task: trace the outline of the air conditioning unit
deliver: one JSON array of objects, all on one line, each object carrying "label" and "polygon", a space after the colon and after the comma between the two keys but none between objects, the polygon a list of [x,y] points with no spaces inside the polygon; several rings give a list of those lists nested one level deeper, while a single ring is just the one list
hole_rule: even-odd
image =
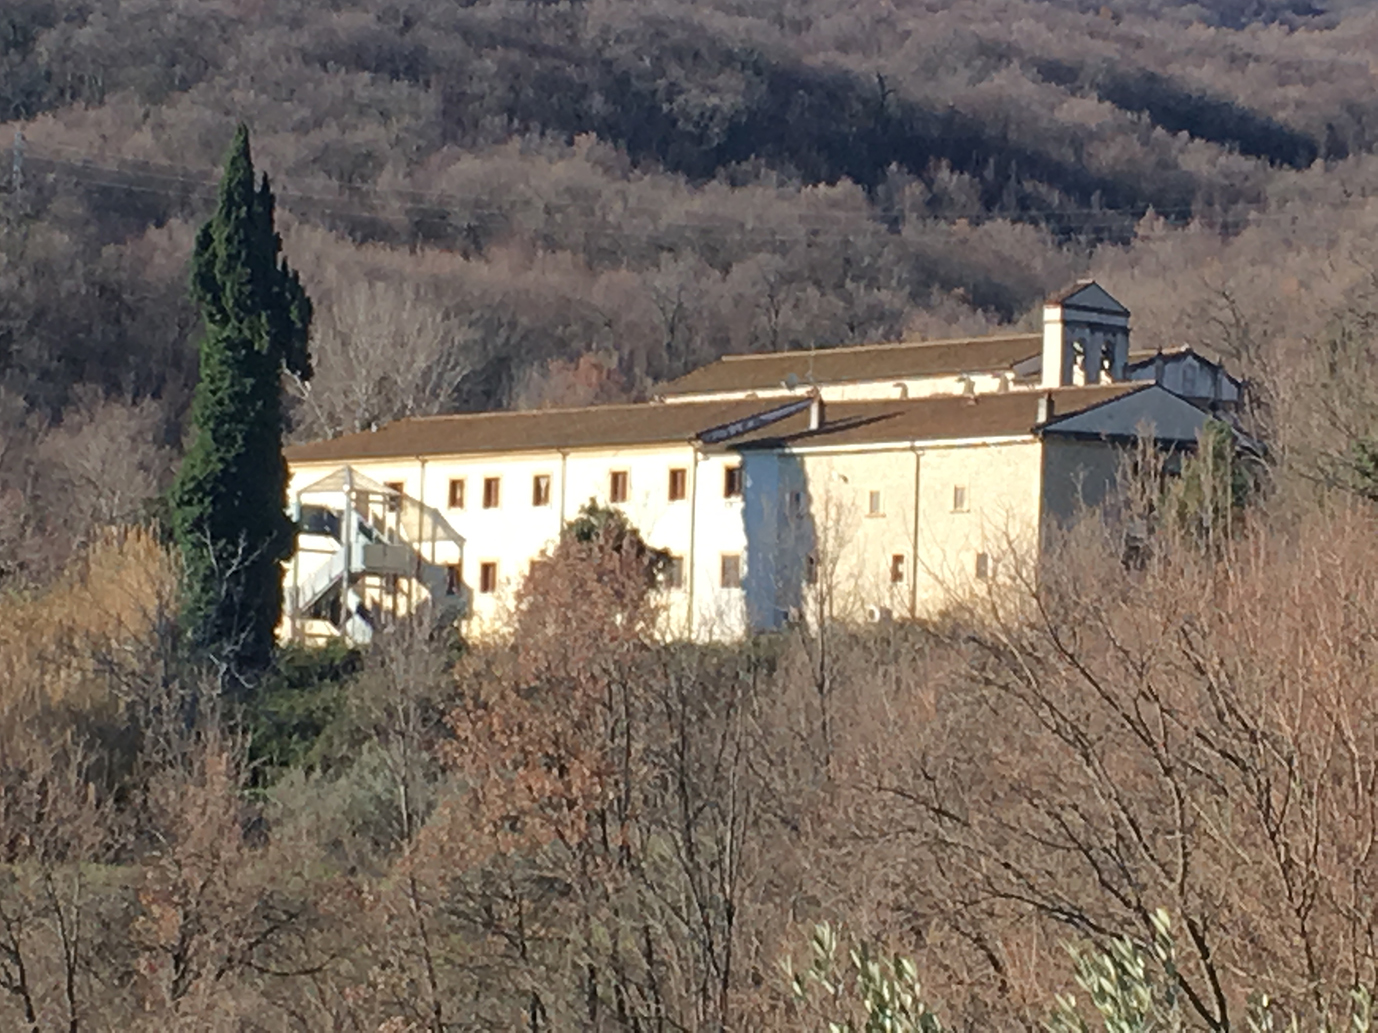
[{"label": "air conditioning unit", "polygon": [[892,612],[889,608],[872,605],[867,607],[866,612],[867,621],[871,623],[889,623],[892,618]]}]

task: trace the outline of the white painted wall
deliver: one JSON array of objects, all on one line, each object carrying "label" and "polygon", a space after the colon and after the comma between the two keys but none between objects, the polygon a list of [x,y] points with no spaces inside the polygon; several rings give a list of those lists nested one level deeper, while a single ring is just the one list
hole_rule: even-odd
[{"label": "white painted wall", "polygon": [[[803,619],[865,620],[873,607],[887,610],[895,617],[928,616],[1008,578],[1036,549],[1041,516],[1042,444],[1034,438],[1022,438],[1004,442],[950,446],[920,442],[857,450],[813,449],[747,456],[747,466],[761,494],[750,497],[745,511],[747,536],[756,559],[747,593],[754,625],[773,627],[795,609]],[[954,509],[954,489],[961,487],[965,494],[964,508]],[[808,501],[800,513],[791,500],[801,490]],[[984,554],[987,579],[978,579],[978,557]],[[892,580],[892,568],[898,556],[903,577]],[[879,492],[879,510],[872,513],[871,492]],[[808,556],[813,558],[815,578],[810,584]]]},{"label": "white painted wall", "polygon": [[[773,453],[702,452],[687,443],[633,448],[358,462],[354,469],[377,482],[401,482],[405,493],[439,510],[466,541],[462,575],[471,599],[470,635],[504,630],[515,593],[536,557],[556,543],[560,529],[591,498],[608,505],[612,472],[628,473],[628,500],[620,506],[650,544],[686,559],[683,585],[665,592],[666,635],[731,641],[753,627],[774,627],[795,611],[810,617],[823,605],[835,619],[865,620],[867,607],[881,606],[897,617],[931,615],[985,585],[977,577],[978,557],[984,554],[990,579],[999,580],[1035,553],[1044,515],[1062,515],[1071,505],[1077,479],[1088,477],[1101,495],[1112,460],[1109,445],[1043,442],[1031,437],[984,443],[906,443],[863,449],[804,448]],[[314,463],[293,468],[292,491],[324,476],[335,467]],[[741,556],[742,587],[721,585],[724,554]],[[744,471],[744,496],[724,497],[725,471],[740,464]],[[539,474],[551,477],[550,505],[532,506],[532,478]],[[686,469],[688,499],[669,500],[670,469]],[[479,593],[480,565],[497,563],[498,591]],[[482,508],[485,477],[501,478],[500,506]],[[450,479],[466,479],[465,507],[448,508]],[[806,584],[807,556],[818,562],[817,582]],[[891,571],[895,556],[902,556],[903,578],[892,582]],[[880,492],[879,512],[871,513],[871,492]],[[964,507],[954,505],[958,486],[965,491]]]},{"label": "white painted wall", "polygon": [[[971,390],[980,394],[996,393],[1002,390],[1030,390],[1039,388],[1035,382],[1016,382],[1012,373],[979,372],[964,378],[950,374],[928,377],[906,377],[844,383],[824,383],[816,387],[825,401],[867,401],[959,395],[968,390],[967,383],[971,382]],[[670,403],[751,399],[776,400],[801,399],[809,397],[815,388],[802,385],[792,390],[783,387],[762,389],[717,391],[668,396],[663,401]]]},{"label": "white painted wall", "polygon": [[[931,613],[985,588],[976,575],[980,555],[985,554],[989,581],[1003,580],[1028,563],[1036,554],[1041,516],[1042,442],[1032,438],[1004,443],[955,447],[933,446],[923,450],[920,470],[918,611]],[[957,488],[965,488],[965,509],[956,508],[954,496]]]},{"label": "white painted wall", "polygon": [[[686,559],[683,585],[665,592],[666,622],[672,632],[702,639],[738,637],[745,629],[744,590],[721,587],[721,557],[725,552],[741,555],[743,568],[748,567],[742,498],[724,498],[725,470],[742,462],[735,454],[701,454],[688,444],[611,449],[360,461],[350,464],[361,474],[380,483],[401,483],[403,493],[437,509],[465,541],[462,574],[471,596],[470,632],[482,634],[504,628],[515,596],[533,560],[556,543],[561,528],[590,498],[609,505],[612,472],[625,471],[628,479],[628,498],[620,507],[650,545]],[[291,494],[339,468],[333,464],[299,464],[292,469]],[[533,480],[538,474],[551,477],[550,504],[533,506]],[[670,500],[670,469],[685,469],[687,498]],[[497,564],[498,589],[488,594],[479,590],[483,563]],[[489,477],[499,478],[499,506],[487,510],[483,505],[483,483]],[[448,507],[451,479],[465,480],[464,508]],[[459,562],[458,549],[441,550],[435,559],[441,563]]]}]

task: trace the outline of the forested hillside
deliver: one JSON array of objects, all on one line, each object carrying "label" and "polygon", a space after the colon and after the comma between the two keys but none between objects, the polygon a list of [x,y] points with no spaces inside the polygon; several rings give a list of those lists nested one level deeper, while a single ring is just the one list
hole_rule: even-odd
[{"label": "forested hillside", "polygon": [[[0,110],[23,135],[6,184],[0,310],[5,420],[16,436],[99,419],[154,422],[153,442],[176,449],[183,423],[196,329],[183,289],[193,227],[207,212],[212,175],[238,118],[247,120],[291,222],[286,246],[317,302],[317,381],[295,406],[298,436],[331,435],[411,412],[642,397],[657,382],[728,351],[795,348],[976,330],[1022,318],[1043,293],[1091,270],[1134,309],[1139,346],[1190,342],[1223,352],[1256,377],[1279,345],[1315,332],[1365,274],[1378,113],[1370,60],[1378,39],[1378,15],[1361,5],[1241,4],[853,3],[377,3],[12,0],[0,14]],[[22,483],[13,448],[4,477]]]},{"label": "forested hillside", "polygon": [[[917,958],[924,992],[954,1030],[1039,1029],[1076,973],[1064,944],[1132,937],[1150,969],[1115,985],[1172,1029],[1334,1029],[1370,1007],[1378,973],[1378,720],[1371,682],[1378,659],[1378,154],[1378,8],[1353,0],[643,0],[334,0],[0,0],[0,1004],[0,1027],[32,1030],[630,1033],[821,1030],[861,1015],[845,992],[794,999],[779,967],[820,919]],[[607,512],[576,522],[516,594],[512,642],[478,644],[396,628],[366,651],[286,649],[236,698],[186,635],[186,574],[168,544],[168,484],[186,446],[202,325],[187,284],[196,233],[214,207],[220,164],[240,120],[275,191],[284,253],[312,299],[311,380],[284,383],[296,440],[356,430],[407,414],[649,398],[660,382],[719,355],[1034,327],[1045,293],[1091,274],[1132,310],[1135,347],[1193,344],[1250,379],[1247,429],[1261,443],[1247,469],[1233,465],[1227,432],[1173,480],[1143,452],[1109,523],[1094,513],[1049,550],[1013,612],[994,597],[957,601],[941,621],[845,628],[824,620],[732,645],[659,644],[656,555]],[[1157,908],[1170,913],[1177,954],[1165,949]]]},{"label": "forested hillside", "polygon": [[1079,5],[1038,3],[551,3],[407,4],[14,0],[0,15],[0,109],[24,135],[4,208],[4,381],[8,407],[55,421],[88,389],[123,404],[155,399],[174,442],[187,391],[193,326],[182,286],[184,260],[234,121],[244,118],[293,222],[287,246],[318,302],[319,382],[297,410],[300,435],[332,434],[412,411],[553,403],[636,394],[724,351],[806,347],[973,329],[1019,319],[1044,292],[1086,269],[1103,275],[1135,312],[1141,346],[1189,340],[1228,351],[1241,346],[1213,326],[1228,291],[1253,335],[1309,333],[1316,319],[1267,311],[1279,291],[1297,296],[1296,309],[1330,309],[1357,275],[1348,265],[1364,225],[1378,120],[1370,58],[1378,39],[1378,14],[1350,4]]}]

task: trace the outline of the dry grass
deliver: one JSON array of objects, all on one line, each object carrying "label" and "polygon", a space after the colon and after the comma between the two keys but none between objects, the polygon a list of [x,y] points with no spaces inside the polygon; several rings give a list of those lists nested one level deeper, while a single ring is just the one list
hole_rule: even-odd
[{"label": "dry grass", "polygon": [[147,638],[173,611],[176,589],[176,562],[147,529],[135,527],[103,531],[83,556],[78,557],[54,585],[30,594],[14,595],[6,600],[4,621],[0,623],[0,729],[14,730],[46,710],[78,711],[119,705],[111,694],[105,671],[134,643]]}]

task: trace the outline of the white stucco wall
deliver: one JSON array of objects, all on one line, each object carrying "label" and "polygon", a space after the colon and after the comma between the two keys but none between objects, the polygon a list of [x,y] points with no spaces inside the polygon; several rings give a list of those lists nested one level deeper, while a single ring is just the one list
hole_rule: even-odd
[{"label": "white stucco wall", "polygon": [[[749,564],[743,522],[743,499],[724,497],[725,468],[742,463],[736,454],[701,454],[688,444],[599,450],[356,461],[350,465],[361,474],[380,483],[400,483],[405,494],[435,508],[465,540],[462,574],[470,600],[470,633],[482,634],[504,628],[515,596],[533,560],[557,541],[560,529],[591,498],[609,505],[612,472],[627,473],[627,501],[619,505],[650,545],[686,559],[683,585],[665,591],[667,632],[701,638],[736,638],[746,629],[743,589],[721,587],[721,555],[740,554],[744,571]],[[339,468],[333,464],[299,464],[292,468],[290,495]],[[549,505],[533,506],[533,480],[538,474],[551,477]],[[686,499],[670,500],[670,469],[686,470]],[[499,506],[483,508],[483,484],[490,477],[500,478]],[[483,563],[497,564],[497,591],[479,592]],[[465,480],[464,508],[448,507],[451,479]],[[450,564],[459,559],[442,547],[435,561]]]},{"label": "white stucco wall", "polygon": [[[918,609],[930,614],[995,582],[1006,581],[1020,569],[1025,569],[1036,553],[1041,511],[1041,443],[1034,438],[1001,443],[924,449],[920,473]],[[965,509],[956,508],[954,496],[957,488],[965,488]],[[985,555],[986,585],[977,577],[981,555]]]},{"label": "white stucco wall", "polygon": [[[400,482],[405,493],[438,510],[466,541],[462,575],[471,607],[470,634],[503,631],[512,603],[532,560],[556,542],[561,527],[591,497],[607,505],[613,471],[627,473],[629,498],[620,506],[650,544],[685,559],[683,583],[664,594],[667,636],[731,640],[753,627],[769,628],[795,616],[861,620],[876,606],[897,617],[930,615],[1009,576],[1034,556],[1042,522],[1071,516],[1082,493],[1091,504],[1102,499],[1117,462],[1113,448],[1097,443],[1042,441],[1029,437],[983,442],[920,442],[851,449],[804,449],[773,452],[703,452],[685,444],[630,448],[357,462],[353,468],[379,483]],[[330,464],[309,464],[292,470],[292,492],[332,472]],[[723,555],[740,556],[742,587],[721,585]],[[744,496],[724,497],[725,471],[740,464],[744,473]],[[532,479],[540,474],[551,478],[550,505],[532,506]],[[497,563],[498,591],[479,592],[481,563]],[[686,470],[686,500],[669,499],[670,469]],[[483,509],[483,480],[500,477],[500,506]],[[462,477],[466,483],[464,508],[448,508],[450,480]],[[902,579],[891,580],[895,557],[901,557]],[[879,492],[879,512],[871,513],[871,492]],[[954,506],[956,488],[964,489],[964,507]],[[809,580],[809,556],[817,568],[813,584]],[[436,562],[453,562],[443,548]],[[989,577],[978,579],[978,562]]]},{"label": "white stucco wall", "polygon": [[[824,401],[867,401],[952,395],[959,395],[967,390],[966,380],[953,373],[927,377],[896,377],[846,383],[827,383],[816,386]],[[815,388],[811,385],[801,385],[793,389],[778,387],[761,389],[716,391],[667,396],[663,401],[670,403],[733,400],[756,398],[767,400],[803,399],[810,396]],[[975,393],[988,394],[1004,390],[1022,390],[1035,389],[1039,386],[1033,382],[1019,383],[1008,373],[973,373],[970,378]]]},{"label": "white stucco wall", "polygon": [[[804,619],[864,620],[878,607],[897,617],[930,616],[975,592],[1009,579],[1019,563],[1027,565],[1037,544],[1042,490],[1041,443],[1031,437],[996,443],[948,445],[921,442],[876,448],[748,455],[747,466],[764,490],[747,502],[747,537],[758,560],[747,593],[754,624],[771,627],[795,611]],[[791,501],[798,491],[806,493],[807,509],[800,514]],[[965,492],[965,508],[954,510],[954,488]],[[879,512],[871,513],[871,492],[880,492]],[[983,554],[986,579],[978,578],[978,558]],[[895,582],[891,573],[898,557],[902,578]],[[811,584],[808,574],[811,555],[817,573]]]}]

